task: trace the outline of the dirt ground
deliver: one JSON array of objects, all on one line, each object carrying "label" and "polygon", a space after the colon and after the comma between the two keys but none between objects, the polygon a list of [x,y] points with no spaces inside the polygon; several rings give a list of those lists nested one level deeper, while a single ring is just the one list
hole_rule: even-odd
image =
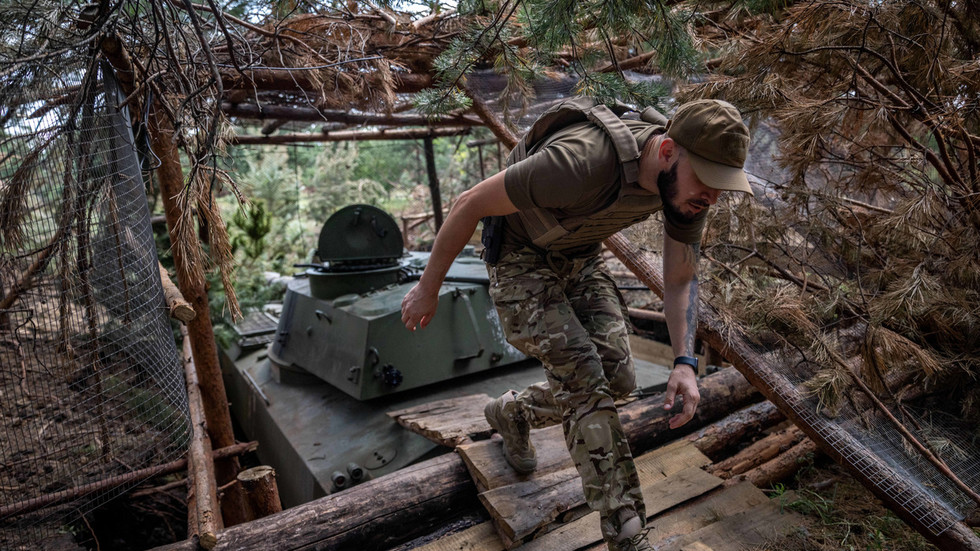
[{"label": "dirt ground", "polygon": [[805,522],[798,530],[783,538],[772,542],[763,549],[770,551],[801,551],[878,550],[915,551],[938,550],[932,544],[883,505],[878,499],[836,464],[824,457],[803,468],[793,480],[787,481],[768,493],[784,501],[786,507],[802,514]]}]

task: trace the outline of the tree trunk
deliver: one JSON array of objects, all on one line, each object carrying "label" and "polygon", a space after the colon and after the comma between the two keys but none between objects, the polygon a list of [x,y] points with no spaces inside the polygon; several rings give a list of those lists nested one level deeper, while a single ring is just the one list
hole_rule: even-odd
[{"label": "tree trunk", "polygon": [[[197,371],[208,433],[213,447],[221,448],[235,444],[230,414],[210,318],[208,300],[203,278],[189,278],[181,276],[203,268],[191,265],[182,247],[173,242],[172,251],[178,275],[178,285],[183,296],[199,314],[186,325]],[[182,191],[184,180],[179,153],[173,138],[174,130],[160,106],[155,104],[147,122],[152,149],[159,160],[157,175],[171,239],[176,239],[176,230],[181,214],[176,198]],[[225,495],[221,505],[225,525],[232,525],[245,520],[241,491],[233,487]],[[239,469],[238,457],[231,457],[215,463],[216,483],[223,485],[235,479]]]},{"label": "tree trunk", "polygon": [[425,157],[427,170],[429,187],[435,220],[435,232],[438,233],[442,226],[443,222],[442,202],[434,153],[434,144],[431,136],[425,136],[424,141]]},{"label": "tree trunk", "polygon": [[[386,549],[426,534],[456,514],[473,510],[479,506],[476,489],[460,457],[454,453],[448,453],[299,506],[247,523],[228,528],[218,534],[217,551],[236,551],[244,549],[316,549],[321,550]],[[157,551],[197,551],[196,544],[192,539],[158,548]]]}]

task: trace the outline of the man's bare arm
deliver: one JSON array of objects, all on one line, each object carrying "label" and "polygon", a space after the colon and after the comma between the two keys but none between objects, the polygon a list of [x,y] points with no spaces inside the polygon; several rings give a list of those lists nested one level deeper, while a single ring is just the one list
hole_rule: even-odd
[{"label": "man's bare arm", "polygon": [[[663,251],[664,275],[664,311],[675,356],[694,356],[696,334],[698,315],[698,293],[697,262],[700,244],[686,244],[677,241],[665,234]],[[665,409],[671,409],[677,394],[683,396],[684,403],[682,412],[672,417],[669,423],[671,428],[676,428],[688,422],[693,416],[700,399],[697,387],[696,375],[690,366],[680,365],[671,372],[665,396]]]},{"label": "man's bare arm", "polygon": [[461,194],[453,206],[434,243],[431,255],[419,282],[404,298],[402,304],[402,320],[408,330],[415,330],[416,326],[426,327],[435,313],[438,302],[439,289],[453,261],[467,243],[475,230],[480,219],[486,216],[502,216],[518,211],[507,195],[504,185],[504,177],[505,171],[501,171]]}]

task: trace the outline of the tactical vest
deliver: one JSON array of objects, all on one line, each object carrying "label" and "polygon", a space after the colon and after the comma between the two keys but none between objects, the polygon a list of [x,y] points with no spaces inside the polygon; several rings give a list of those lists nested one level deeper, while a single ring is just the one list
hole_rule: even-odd
[{"label": "tactical vest", "polygon": [[[511,152],[507,160],[507,166],[525,159],[533,149],[554,132],[572,124],[587,120],[601,128],[612,140],[621,168],[621,187],[618,195],[613,202],[596,212],[586,216],[564,218],[559,221],[549,209],[532,209],[520,211],[505,217],[508,223],[521,222],[535,246],[552,251],[564,251],[600,242],[621,230],[647,218],[662,206],[661,198],[638,187],[640,149],[632,133],[620,117],[632,109],[620,103],[610,108],[593,98],[581,97],[565,101],[550,109],[539,118]],[[667,118],[649,106],[640,115],[640,120],[654,124],[667,125]]]}]

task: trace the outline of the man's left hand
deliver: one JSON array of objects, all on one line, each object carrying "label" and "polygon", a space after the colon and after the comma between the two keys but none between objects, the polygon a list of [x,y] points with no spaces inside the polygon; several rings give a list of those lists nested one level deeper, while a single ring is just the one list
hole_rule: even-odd
[{"label": "man's left hand", "polygon": [[676,396],[680,395],[683,399],[683,411],[669,419],[669,428],[674,429],[684,425],[693,418],[700,399],[700,395],[697,386],[697,379],[692,367],[685,365],[678,365],[672,371],[668,381],[665,397],[664,409],[668,411],[673,408]]}]

